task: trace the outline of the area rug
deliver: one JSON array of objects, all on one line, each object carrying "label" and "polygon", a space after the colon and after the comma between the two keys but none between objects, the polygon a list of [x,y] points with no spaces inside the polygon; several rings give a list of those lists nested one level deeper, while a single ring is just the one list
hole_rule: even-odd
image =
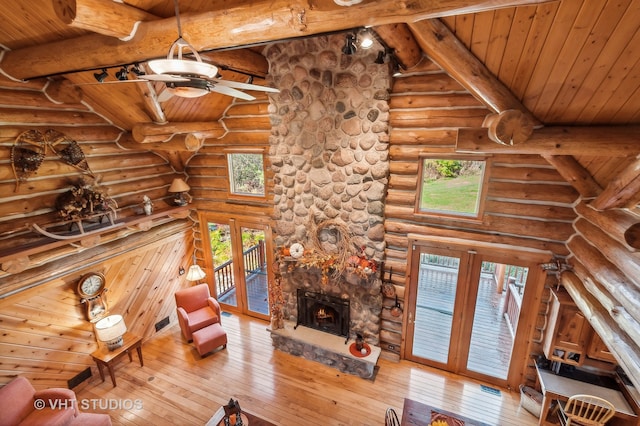
[{"label": "area rug", "polygon": [[489,424],[474,420],[461,415],[437,408],[415,401],[405,398],[401,426],[428,426],[434,423],[439,425],[456,426],[490,426]]}]

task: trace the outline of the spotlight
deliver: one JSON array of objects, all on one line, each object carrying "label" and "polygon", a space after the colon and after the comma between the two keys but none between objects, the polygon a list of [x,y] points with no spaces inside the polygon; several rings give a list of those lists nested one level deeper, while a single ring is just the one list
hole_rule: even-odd
[{"label": "spotlight", "polygon": [[374,62],[374,63],[379,64],[384,64],[386,54],[384,51],[380,51],[377,56],[377,57]]},{"label": "spotlight", "polygon": [[99,82],[102,83],[108,76],[107,70],[104,67],[100,73],[95,73],[93,74],[95,79]]},{"label": "spotlight", "polygon": [[143,71],[139,68],[139,64],[135,63],[131,68],[131,72],[133,72],[136,76],[145,75],[145,72]]},{"label": "spotlight", "polygon": [[355,53],[356,52],[355,37],[353,34],[347,34],[346,36],[345,43],[344,48],[343,46],[342,52],[346,55],[351,55]]},{"label": "spotlight", "polygon": [[115,76],[116,76],[117,79],[121,81],[125,81],[128,80],[128,71],[126,67],[127,66],[123,67],[122,67],[120,71],[116,72]]},{"label": "spotlight", "polygon": [[364,49],[368,49],[372,47],[374,42],[374,40],[372,34],[366,29],[362,29],[358,34],[358,38],[359,46]]},{"label": "spotlight", "polygon": [[249,76],[247,82],[247,84],[253,84],[254,78],[254,76]]}]

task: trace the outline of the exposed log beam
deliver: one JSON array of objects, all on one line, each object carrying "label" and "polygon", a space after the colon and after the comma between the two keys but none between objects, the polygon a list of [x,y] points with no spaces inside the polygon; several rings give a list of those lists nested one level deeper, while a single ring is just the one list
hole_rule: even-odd
[{"label": "exposed log beam", "polygon": [[633,251],[640,249],[640,242],[634,237],[640,224],[640,217],[627,210],[619,209],[615,209],[604,211],[597,211],[585,202],[581,202],[574,208],[577,213],[604,231],[617,241],[626,243],[628,250]]},{"label": "exposed log beam", "polygon": [[586,316],[590,324],[607,345],[627,374],[635,386],[640,386],[640,357],[638,347],[620,328],[607,312],[604,312],[599,303],[594,297],[590,295],[578,277],[574,274],[570,272],[565,272],[562,276],[562,283],[578,307]]},{"label": "exposed log beam", "polygon": [[128,149],[138,149],[142,148],[154,151],[181,151],[196,152],[203,146],[205,138],[197,134],[191,133],[187,133],[185,134],[177,134],[165,142],[157,142],[147,143],[143,145],[134,140],[130,134],[123,135],[118,141],[118,145]]},{"label": "exposed log beam", "polygon": [[514,146],[501,145],[490,140],[485,129],[459,129],[456,148],[456,152],[491,154],[526,154],[549,155],[570,155],[601,156],[606,158],[615,157],[635,156],[640,154],[640,144],[638,144],[638,134],[640,134],[640,126],[582,127],[547,127],[536,130],[526,144],[521,144]]},{"label": "exposed log beam", "polygon": [[135,125],[132,130],[133,139],[137,142],[143,144],[168,141],[173,135],[189,133],[194,133],[207,138],[219,138],[226,132],[223,126],[216,122],[178,122],[164,124],[140,123]]},{"label": "exposed log beam", "polygon": [[[319,10],[312,8],[306,0],[287,1],[283,0],[269,1],[264,0],[226,9],[222,20],[219,11],[180,15],[183,35],[198,51],[203,51],[243,46],[358,27],[418,21],[448,15],[477,12],[527,4],[543,3],[548,0],[420,0],[377,2],[370,2],[336,10]],[[135,36],[127,42],[98,34],[94,34],[37,46],[6,52],[0,63],[0,67],[5,74],[15,79],[31,79],[36,77],[144,61],[149,59],[164,57],[177,36],[177,29],[175,17],[151,21],[141,22]]]},{"label": "exposed log beam", "polygon": [[542,125],[511,92],[508,88],[499,81],[455,36],[439,19],[430,19],[408,24],[419,44],[425,53],[470,92],[495,112],[499,113],[510,110],[521,111],[534,126]]},{"label": "exposed log beam", "polygon": [[534,124],[531,119],[531,115],[518,110],[506,110],[496,114],[491,114],[486,117],[483,123],[483,127],[487,127],[489,138],[493,141],[501,144],[510,146],[519,144],[527,141],[533,132],[534,128]]},{"label": "exposed log beam", "polygon": [[594,198],[603,190],[589,172],[572,156],[561,155],[563,156],[542,154],[542,157],[546,159],[568,183],[572,185],[579,193],[582,198]]},{"label": "exposed log beam", "polygon": [[52,4],[54,11],[60,20],[71,27],[83,29],[107,36],[125,39],[132,37],[139,22],[160,19],[153,15],[129,5],[110,0],[54,0]]},{"label": "exposed log beam", "polygon": [[[613,179],[605,189],[596,199],[591,202],[592,207],[601,210],[616,208],[633,207],[638,201],[640,190],[640,158],[635,158],[637,159]],[[636,133],[636,144],[637,138],[638,133]]]},{"label": "exposed log beam", "polygon": [[423,53],[415,38],[407,25],[402,23],[377,26],[373,29],[389,48],[393,49],[393,53],[399,62],[401,67],[405,69],[410,69],[417,65],[423,58]]},{"label": "exposed log beam", "polygon": [[83,98],[83,92],[78,87],[73,85],[71,82],[65,79],[57,79],[59,80],[54,80],[48,83],[44,89],[45,94],[52,102],[62,104],[79,104]]}]

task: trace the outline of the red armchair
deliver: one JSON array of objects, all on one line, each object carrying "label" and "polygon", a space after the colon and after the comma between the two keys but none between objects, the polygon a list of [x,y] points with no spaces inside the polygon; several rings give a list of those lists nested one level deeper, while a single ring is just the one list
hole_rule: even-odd
[{"label": "red armchair", "polygon": [[221,322],[220,318],[221,310],[217,300],[210,296],[209,288],[207,284],[198,284],[198,285],[180,290],[175,293],[175,297],[177,308],[178,321],[183,335],[188,342],[193,341],[193,333],[207,326]]},{"label": "red armchair", "polygon": [[66,425],[111,426],[111,420],[108,414],[88,413],[81,413],[78,408],[75,392],[65,388],[52,388],[37,391],[25,377],[17,377],[0,389],[0,426],[31,425]]}]

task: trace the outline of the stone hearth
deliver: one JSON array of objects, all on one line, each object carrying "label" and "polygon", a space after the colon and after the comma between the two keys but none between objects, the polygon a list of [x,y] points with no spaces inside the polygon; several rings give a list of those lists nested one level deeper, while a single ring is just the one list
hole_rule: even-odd
[{"label": "stone hearth", "polygon": [[272,330],[272,337],[273,343],[279,350],[333,367],[342,372],[369,379],[375,375],[375,368],[381,352],[379,347],[371,346],[371,353],[363,357],[358,357],[351,354],[349,348],[353,341],[345,342],[344,338],[302,326],[295,328],[295,323],[285,320],[284,327],[277,330]]}]

